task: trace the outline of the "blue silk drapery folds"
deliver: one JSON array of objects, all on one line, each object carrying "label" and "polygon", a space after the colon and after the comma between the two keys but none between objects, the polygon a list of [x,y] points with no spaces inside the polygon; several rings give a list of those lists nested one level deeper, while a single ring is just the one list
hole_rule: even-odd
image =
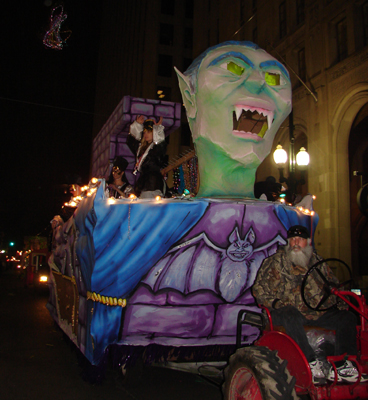
[{"label": "blue silk drapery folds", "polygon": [[96,224],[94,228],[93,235],[95,254],[95,263],[91,283],[91,290],[106,296],[126,298],[142,278],[149,270],[168,250],[176,242],[193,226],[197,223],[204,213],[208,205],[206,201],[187,201],[163,200],[158,202],[154,200],[146,201],[128,201],[111,204],[105,199],[103,190],[99,189],[96,195],[94,206],[96,218]]},{"label": "blue silk drapery folds", "polygon": [[[106,296],[117,298],[127,298],[142,278],[149,270],[168,250],[175,243],[183,236],[198,222],[205,212],[209,202],[198,200],[194,201],[164,200],[159,201],[151,200],[123,200],[110,204],[104,195],[104,186],[103,181],[94,198],[93,205],[89,198],[79,206],[75,216],[76,224],[79,231],[77,246],[77,254],[81,265],[82,275],[88,290]],[[92,314],[89,335],[93,338],[93,346],[91,340],[87,341],[86,356],[91,360],[87,353],[93,353],[93,363],[97,363],[101,358],[106,347],[117,340],[119,331],[122,309],[118,306],[107,306],[96,302]]]},{"label": "blue silk drapery folds", "polygon": [[87,290],[91,290],[91,278],[94,267],[94,256],[93,235],[94,227],[96,223],[96,217],[93,208],[94,196],[87,197],[82,201],[74,214],[75,224],[78,230],[78,237],[76,243],[76,251],[81,269],[83,280]]}]

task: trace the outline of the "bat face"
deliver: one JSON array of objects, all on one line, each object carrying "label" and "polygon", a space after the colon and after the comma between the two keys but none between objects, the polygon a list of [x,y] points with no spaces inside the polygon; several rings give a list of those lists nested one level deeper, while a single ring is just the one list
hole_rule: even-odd
[{"label": "bat face", "polygon": [[231,244],[228,248],[226,253],[229,258],[233,261],[237,261],[240,262],[250,257],[253,252],[253,246],[251,245],[247,242],[242,241],[238,241],[236,242]]},{"label": "bat face", "polygon": [[237,226],[232,233],[229,238],[230,244],[226,251],[227,256],[233,261],[237,262],[241,262],[250,257],[253,253],[253,244],[255,239],[255,235],[253,229],[251,228],[244,239],[241,239],[239,234]]}]

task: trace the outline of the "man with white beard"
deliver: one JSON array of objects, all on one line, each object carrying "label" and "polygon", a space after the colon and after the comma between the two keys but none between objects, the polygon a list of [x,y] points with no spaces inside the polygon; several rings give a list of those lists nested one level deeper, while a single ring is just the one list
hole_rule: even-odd
[{"label": "man with white beard", "polygon": [[[264,260],[258,272],[256,280],[252,288],[252,292],[259,305],[267,307],[270,311],[273,324],[283,326],[286,332],[300,347],[309,363],[315,384],[326,384],[326,378],[334,381],[334,371],[331,365],[325,375],[325,366],[328,361],[318,359],[308,340],[304,327],[308,325],[321,327],[327,329],[335,330],[336,334],[335,343],[335,355],[341,355],[345,353],[352,355],[357,355],[356,332],[357,319],[354,314],[346,310],[346,303],[341,303],[336,307],[326,311],[317,311],[309,309],[302,300],[301,287],[304,276],[310,267],[322,260],[313,250],[309,232],[304,226],[296,225],[290,228],[287,233],[288,244],[282,247],[273,255]],[[355,382],[358,378],[359,374],[357,369],[352,362],[344,360],[336,364],[338,375],[338,382]],[[316,306],[320,298],[323,282],[319,282],[314,281],[306,286],[306,297],[315,300],[316,304],[311,305]],[[338,284],[338,280],[326,264],[322,264],[320,270],[328,281]],[[336,303],[335,296],[330,296],[323,304],[324,309]],[[361,381],[368,381],[368,375],[362,374]]]}]

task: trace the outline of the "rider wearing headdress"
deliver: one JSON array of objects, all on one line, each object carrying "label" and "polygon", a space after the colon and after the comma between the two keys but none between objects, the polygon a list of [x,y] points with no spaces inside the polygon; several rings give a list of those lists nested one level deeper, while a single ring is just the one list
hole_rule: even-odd
[{"label": "rider wearing headdress", "polygon": [[106,189],[106,196],[110,198],[126,198],[134,192],[132,186],[129,182],[126,176],[125,171],[128,165],[128,161],[122,156],[118,156],[114,161],[112,169],[109,177],[107,181],[108,185]]},{"label": "rider wearing headdress", "polygon": [[137,196],[144,198],[152,198],[156,196],[164,196],[167,187],[160,171],[163,167],[165,159],[166,149],[167,145],[165,140],[164,129],[161,116],[157,123],[152,119],[145,119],[143,115],[138,115],[136,121],[130,126],[130,130],[127,141],[128,146],[136,157],[136,162],[133,174],[141,173],[140,174],[134,189]]}]

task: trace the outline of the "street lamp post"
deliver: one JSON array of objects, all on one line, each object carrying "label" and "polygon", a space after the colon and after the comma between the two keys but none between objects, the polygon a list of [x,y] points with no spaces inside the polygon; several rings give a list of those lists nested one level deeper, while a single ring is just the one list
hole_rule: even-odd
[{"label": "street lamp post", "polygon": [[[293,113],[291,112],[289,116],[289,138],[290,142],[289,149],[289,156],[279,143],[273,155],[275,163],[278,165],[279,173],[279,183],[286,183],[288,187],[287,202],[294,203],[296,196],[298,185],[302,185],[305,184],[305,171],[309,163],[309,155],[304,147],[301,148],[295,157],[295,138],[293,130]],[[284,177],[284,167],[288,159],[289,158],[288,178]],[[297,179],[296,174],[296,164],[301,173],[301,179]]]}]

